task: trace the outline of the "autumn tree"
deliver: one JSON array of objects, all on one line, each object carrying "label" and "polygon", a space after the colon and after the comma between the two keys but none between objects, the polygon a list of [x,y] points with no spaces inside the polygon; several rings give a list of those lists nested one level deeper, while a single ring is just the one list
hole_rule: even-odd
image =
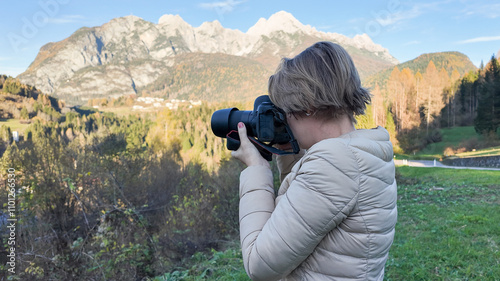
[{"label": "autumn tree", "polygon": [[387,82],[387,97],[389,98],[391,111],[393,115],[397,130],[399,132],[419,125],[417,98],[417,91],[416,86],[417,82],[413,73],[408,67],[400,71],[395,66]]},{"label": "autumn tree", "polygon": [[414,103],[412,101],[412,105],[414,104],[414,111],[417,112],[419,111],[420,104],[421,104],[423,100],[422,96],[423,96],[422,92],[423,86],[423,76],[419,70],[415,75],[415,98]]},{"label": "autumn tree", "polygon": [[421,108],[425,118],[426,130],[428,134],[429,131],[429,127],[434,118],[437,117],[444,105],[441,95],[442,91],[442,87],[439,86],[441,81],[438,70],[431,59],[426,69],[425,73],[423,77],[424,83],[423,82],[424,102]]},{"label": "autumn tree", "polygon": [[371,105],[372,103],[373,116],[375,125],[379,125],[384,126],[386,122],[386,108],[384,104],[384,98],[382,94],[381,90],[378,84],[376,84],[374,88],[371,92],[372,96],[372,100]]},{"label": "autumn tree", "polygon": [[390,106],[395,120],[396,125],[396,129],[399,131],[401,127],[401,118],[402,112],[401,110],[403,101],[404,91],[403,87],[401,83],[401,73],[396,65],[392,71],[387,82],[387,96],[391,102]]},{"label": "autumn tree", "polygon": [[411,128],[419,125],[418,118],[418,111],[412,106],[412,102],[415,98],[416,94],[415,86],[416,82],[412,71],[408,68],[404,68],[400,74],[400,78],[403,96],[401,98],[401,107],[399,112],[401,123],[401,128],[404,129]]}]

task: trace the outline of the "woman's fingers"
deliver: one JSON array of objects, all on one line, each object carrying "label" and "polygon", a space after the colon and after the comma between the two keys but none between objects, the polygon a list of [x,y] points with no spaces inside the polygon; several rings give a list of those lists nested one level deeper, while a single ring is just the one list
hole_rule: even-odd
[{"label": "woman's fingers", "polygon": [[235,151],[231,152],[231,155],[237,159],[238,159],[248,166],[256,165],[260,165],[269,166],[269,163],[263,158],[255,147],[250,141],[247,135],[247,131],[244,123],[240,122],[238,125],[238,132],[240,139],[240,147]]},{"label": "woman's fingers", "polygon": [[238,132],[240,139],[240,143],[246,145],[251,145],[251,143],[249,139],[248,139],[246,126],[245,125],[243,122],[239,122],[238,125]]}]

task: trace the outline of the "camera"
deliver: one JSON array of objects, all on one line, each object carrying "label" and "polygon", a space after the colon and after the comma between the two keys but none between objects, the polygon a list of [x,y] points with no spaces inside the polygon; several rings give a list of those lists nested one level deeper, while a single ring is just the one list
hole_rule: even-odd
[{"label": "camera", "polygon": [[[211,127],[214,134],[219,137],[223,138],[227,138],[227,149],[236,151],[239,147],[239,136],[237,132],[237,124],[242,121],[247,129],[247,134],[252,142],[259,150],[262,156],[269,161],[272,159],[272,154],[277,154],[281,155],[286,154],[298,153],[300,149],[297,142],[294,138],[292,132],[287,123],[284,111],[274,105],[267,94],[257,98],[254,103],[254,107],[253,111],[241,111],[236,108],[230,108],[218,110],[213,113],[211,120]],[[271,146],[275,144],[285,144],[291,142],[293,151],[294,152],[282,151]]]}]

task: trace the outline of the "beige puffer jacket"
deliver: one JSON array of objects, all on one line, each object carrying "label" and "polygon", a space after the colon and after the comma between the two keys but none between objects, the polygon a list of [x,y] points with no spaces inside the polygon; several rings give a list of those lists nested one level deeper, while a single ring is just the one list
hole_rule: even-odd
[{"label": "beige puffer jacket", "polygon": [[327,139],[315,144],[300,158],[295,156],[296,163],[288,174],[287,168],[293,160],[294,156],[281,156],[277,163],[284,178],[276,199],[273,187],[273,176],[270,169],[263,166],[249,166],[240,175],[240,232],[244,266],[249,276],[254,280],[383,280],[384,268],[394,236],[394,230],[397,219],[395,168],[393,161],[393,152],[388,132],[382,127],[369,130],[357,130],[337,138]]}]

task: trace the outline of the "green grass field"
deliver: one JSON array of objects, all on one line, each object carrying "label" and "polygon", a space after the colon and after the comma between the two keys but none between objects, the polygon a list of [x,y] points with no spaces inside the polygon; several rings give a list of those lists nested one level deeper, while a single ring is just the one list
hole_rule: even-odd
[{"label": "green grass field", "polygon": [[[459,170],[432,168],[398,167],[398,219],[395,238],[386,266],[385,280],[500,280],[500,171]],[[206,254],[196,253],[185,267],[155,278],[152,280],[249,280],[243,268],[240,251],[236,240],[231,248],[225,251]]]},{"label": "green grass field", "polygon": [[416,154],[421,157],[438,158],[442,157],[444,150],[448,147],[457,147],[463,141],[469,139],[475,138],[479,138],[479,135],[475,131],[473,125],[468,127],[463,127],[445,128],[441,129],[442,138],[441,142],[429,144],[426,148]]},{"label": "green grass field", "polygon": [[0,126],[6,126],[10,127],[11,131],[17,131],[22,134],[24,134],[23,133],[29,125],[30,124],[22,124],[19,119],[6,119],[0,118]]},{"label": "green grass field", "polygon": [[458,157],[470,157],[489,156],[496,156],[500,155],[500,146],[496,146],[498,147],[492,147],[484,149],[474,151],[459,153],[455,155]]},{"label": "green grass field", "polygon": [[[484,140],[484,138],[476,133],[473,126],[468,126],[466,127],[461,127],[445,128],[441,129],[442,141],[430,144],[424,149],[418,152],[414,155],[398,155],[398,159],[425,159],[429,160],[442,158],[447,147],[455,149],[462,147],[468,141],[470,146],[472,142],[478,144],[478,147]],[[454,156],[461,157],[491,156],[500,155],[500,147],[489,147],[491,148],[480,149],[478,148],[472,151],[457,154]]]},{"label": "green grass field", "polygon": [[386,267],[386,280],[500,280],[500,196],[500,171],[457,170],[437,168],[432,169],[408,167],[398,167],[398,221],[395,238]]}]

